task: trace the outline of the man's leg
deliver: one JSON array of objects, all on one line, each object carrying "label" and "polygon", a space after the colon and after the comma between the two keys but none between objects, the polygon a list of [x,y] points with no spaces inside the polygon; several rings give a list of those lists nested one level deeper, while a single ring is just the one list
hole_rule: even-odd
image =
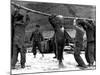
[{"label": "man's leg", "polygon": [[25,47],[22,47],[20,52],[21,56],[21,61],[20,59],[21,64],[21,68],[25,68],[26,56],[26,51]]},{"label": "man's leg", "polygon": [[58,46],[58,52],[57,50],[58,54],[57,52],[58,56],[58,60],[61,62],[62,62],[63,56],[63,50],[62,46]]},{"label": "man's leg", "polygon": [[14,45],[13,48],[13,56],[11,60],[11,68],[14,69],[17,61],[19,50],[18,52],[18,48],[17,45]]},{"label": "man's leg", "polygon": [[94,47],[94,43],[88,43],[87,46],[87,57],[86,55],[87,59],[86,59],[89,64],[89,66],[92,66],[94,62],[95,58],[94,57],[95,52],[94,49],[95,51]]},{"label": "man's leg", "polygon": [[33,46],[32,51],[35,59],[36,57],[36,42],[33,42]]},{"label": "man's leg", "polygon": [[74,57],[76,61],[78,64],[78,66],[86,68],[86,66],[80,55],[80,51],[82,47],[81,44],[76,43],[76,46],[74,52]]},{"label": "man's leg", "polygon": [[38,44],[37,42],[38,48],[39,50],[42,55],[43,58],[44,56],[44,55],[42,51],[41,44],[39,41]]},{"label": "man's leg", "polygon": [[61,46],[61,43],[59,46],[58,44],[57,53],[56,54],[58,55],[56,55],[59,62],[59,68],[63,68],[64,66],[63,61],[62,63],[63,57],[63,51],[64,47],[63,42]]},{"label": "man's leg", "polygon": [[56,45],[53,41],[52,45],[55,56],[52,58],[57,58],[56,49]]}]

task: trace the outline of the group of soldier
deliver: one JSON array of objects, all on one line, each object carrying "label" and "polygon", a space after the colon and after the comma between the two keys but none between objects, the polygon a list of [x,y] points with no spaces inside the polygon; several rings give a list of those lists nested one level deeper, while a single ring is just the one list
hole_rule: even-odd
[{"label": "group of soldier", "polygon": [[[74,49],[74,57],[76,61],[77,62],[79,67],[87,68],[87,66],[84,62],[80,55],[80,51],[82,50],[83,44],[83,34],[84,34],[82,30],[80,29],[82,28],[86,31],[87,41],[87,46],[85,52],[85,57],[87,61],[89,66],[93,66],[93,65],[96,60],[96,51],[95,47],[96,42],[95,38],[96,36],[95,32],[96,34],[95,27],[96,29],[94,22],[91,20],[83,20],[77,19],[76,21],[76,25],[73,26],[76,31],[75,38],[74,43],[75,41],[75,46],[73,47]],[[20,14],[20,8],[17,8],[16,6],[16,10],[11,14],[12,34],[12,39],[11,37],[12,42],[11,45],[12,43],[11,56],[11,68],[14,69],[15,69],[15,66],[18,60],[18,56],[19,52],[21,56],[21,62],[20,60],[21,66],[21,68],[25,68],[26,57],[26,53],[25,38],[25,27],[29,24],[30,20],[29,15],[29,11],[27,11],[25,16],[24,16],[25,15]],[[73,41],[72,39],[66,31],[65,32],[64,25],[64,17],[60,15],[51,15],[48,20],[49,20],[49,21],[51,25],[54,29],[55,34],[54,35],[53,40],[51,41],[52,43],[55,55],[55,59],[56,57],[57,59],[58,60],[60,65],[62,64],[63,54],[64,47],[65,45],[65,41],[68,40],[71,42]],[[36,53],[37,53],[36,49],[38,46],[38,49],[42,55],[43,56],[44,56],[41,48],[41,41],[43,41],[43,36],[41,32],[39,31],[40,25],[36,25],[35,27],[35,31],[33,32],[32,33],[32,37],[31,35],[30,41],[34,42],[33,43],[32,46],[32,50],[34,57],[36,57]],[[23,18],[25,17],[25,22],[24,20],[23,22]]]}]

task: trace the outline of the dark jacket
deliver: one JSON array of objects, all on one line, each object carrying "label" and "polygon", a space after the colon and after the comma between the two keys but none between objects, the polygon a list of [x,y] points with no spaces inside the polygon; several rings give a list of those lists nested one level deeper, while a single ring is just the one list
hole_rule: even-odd
[{"label": "dark jacket", "polygon": [[32,32],[32,37],[31,35],[30,41],[33,41],[31,40],[36,41],[43,41],[43,37],[41,32],[38,30],[34,30],[36,31]]}]

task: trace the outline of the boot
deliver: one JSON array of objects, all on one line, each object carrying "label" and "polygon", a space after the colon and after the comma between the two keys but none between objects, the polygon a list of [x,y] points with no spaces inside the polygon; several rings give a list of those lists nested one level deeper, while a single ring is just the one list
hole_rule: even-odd
[{"label": "boot", "polygon": [[25,65],[21,65],[21,68],[25,68]]},{"label": "boot", "polygon": [[85,65],[77,65],[77,67],[87,68],[87,66]]}]

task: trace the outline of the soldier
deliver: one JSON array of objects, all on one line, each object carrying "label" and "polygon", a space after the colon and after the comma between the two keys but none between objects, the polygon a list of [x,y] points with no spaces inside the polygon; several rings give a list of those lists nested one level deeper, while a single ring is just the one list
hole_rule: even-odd
[{"label": "soldier", "polygon": [[24,23],[23,18],[24,17],[21,13],[20,15],[20,9],[18,8],[17,7],[15,12],[14,19],[14,31],[13,44],[13,55],[11,61],[11,68],[14,69],[15,69],[15,66],[18,59],[18,54],[20,51],[21,57],[21,61],[20,59],[21,67],[21,68],[25,68],[26,56],[25,42],[24,44],[25,39],[24,41],[25,35],[25,31],[26,23]]},{"label": "soldier", "polygon": [[33,41],[33,46],[32,51],[35,59],[36,57],[36,53],[37,53],[36,48],[37,46],[40,52],[41,54],[42,52],[42,56],[44,56],[41,48],[41,41],[43,41],[43,37],[41,32],[39,31],[40,25],[36,25],[36,27],[35,31],[33,31],[31,36],[30,41]]},{"label": "soldier", "polygon": [[96,54],[95,43],[95,36],[96,38],[95,34],[96,30],[95,32],[95,26],[92,20],[89,20],[85,21],[80,21],[79,24],[83,27],[86,32],[87,40],[87,50],[86,48],[85,56],[89,66],[92,66],[93,64],[96,59],[96,55],[95,52]]},{"label": "soldier", "polygon": [[[63,26],[64,22],[64,17],[61,15],[52,15],[50,16],[49,17],[49,21],[52,26],[54,29],[55,35],[54,36],[55,46],[56,50],[55,48],[56,52],[55,50],[56,53],[55,54],[57,58],[57,59],[59,62],[59,67],[63,67],[62,58],[63,60],[63,52],[65,43],[65,39],[70,37],[67,37],[69,36],[67,32],[66,34]],[[71,39],[72,38],[70,38],[70,39]]]},{"label": "soldier", "polygon": [[79,68],[80,67],[86,68],[87,67],[83,60],[82,59],[80,55],[80,51],[82,50],[83,46],[83,38],[84,32],[82,31],[82,27],[76,26],[75,27],[76,32],[75,39],[75,43],[74,56],[75,59],[78,64]]}]

